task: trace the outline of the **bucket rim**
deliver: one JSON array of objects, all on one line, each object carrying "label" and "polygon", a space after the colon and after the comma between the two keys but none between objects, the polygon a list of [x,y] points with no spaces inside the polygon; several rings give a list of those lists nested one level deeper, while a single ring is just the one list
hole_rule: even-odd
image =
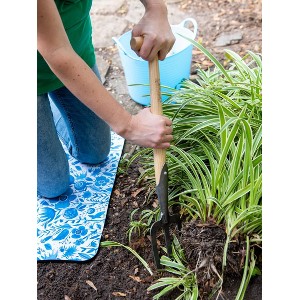
[{"label": "bucket rim", "polygon": [[[173,29],[179,28],[191,32],[193,35],[192,39],[194,40],[196,37],[198,26],[196,20],[192,18],[186,18],[180,23],[175,25],[171,25],[172,30]],[[121,35],[120,37],[112,37],[113,40],[116,44],[119,50],[122,50],[123,54],[127,56],[136,61],[139,61],[144,62],[145,60],[139,57],[134,57],[127,53],[126,52],[123,46],[119,40],[126,35],[130,34],[133,30],[129,30]],[[164,60],[164,61],[179,54],[187,49],[191,46],[193,46],[193,44],[187,40],[190,44],[185,47],[182,51],[174,53],[173,55],[167,56]],[[189,29],[185,27],[185,23],[189,21],[194,25],[194,30],[192,31]],[[190,38],[190,37],[180,34],[176,32],[172,32],[178,35],[183,38]]]}]

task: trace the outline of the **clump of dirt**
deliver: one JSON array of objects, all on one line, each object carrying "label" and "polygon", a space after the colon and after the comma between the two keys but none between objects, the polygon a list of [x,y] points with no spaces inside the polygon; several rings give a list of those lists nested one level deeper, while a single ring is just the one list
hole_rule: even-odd
[{"label": "clump of dirt", "polygon": [[[196,273],[200,294],[207,298],[215,288],[216,289],[221,286],[223,275],[222,265],[224,246],[226,239],[226,233],[223,227],[219,226],[212,222],[208,223],[203,223],[197,220],[185,224],[182,230],[179,241],[183,248],[190,268],[192,270]],[[238,275],[235,259],[229,259],[235,263],[234,268],[230,268]],[[228,257],[232,256],[232,252],[228,252]]]},{"label": "clump of dirt", "polygon": [[[222,264],[224,253],[224,247],[227,236],[224,226],[218,225],[212,220],[204,223],[199,220],[194,220],[184,224],[179,237],[180,246],[184,249],[186,259],[190,270],[196,273],[201,299],[208,299],[213,295],[220,299],[233,299],[237,292],[242,279],[242,275],[245,259],[245,251],[246,247],[244,237],[238,236],[229,244],[226,256],[226,266],[223,270]],[[254,277],[250,283],[246,294],[245,299],[261,299],[261,277]],[[261,248],[255,248],[258,264],[261,270]]]}]

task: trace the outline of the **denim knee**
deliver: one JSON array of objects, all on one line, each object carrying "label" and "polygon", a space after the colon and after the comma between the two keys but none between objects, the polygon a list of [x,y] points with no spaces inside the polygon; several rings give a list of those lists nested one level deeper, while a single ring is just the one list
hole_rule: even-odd
[{"label": "denim knee", "polygon": [[110,150],[110,138],[104,142],[98,149],[95,149],[86,153],[82,152],[78,152],[76,156],[76,159],[80,161],[81,163],[92,164],[98,164],[102,162],[106,159],[109,154]]},{"label": "denim knee", "polygon": [[70,184],[69,180],[69,176],[68,174],[68,178],[60,178],[59,181],[49,181],[46,185],[44,184],[40,186],[38,185],[38,195],[39,195],[46,198],[54,198],[59,196],[65,193],[68,189]]},{"label": "denim knee", "polygon": [[66,161],[66,164],[58,166],[55,169],[55,166],[45,174],[44,172],[38,172],[37,187],[38,194],[43,197],[49,198],[53,198],[57,197],[61,195],[68,190],[68,189],[70,185],[70,179],[68,161]]}]

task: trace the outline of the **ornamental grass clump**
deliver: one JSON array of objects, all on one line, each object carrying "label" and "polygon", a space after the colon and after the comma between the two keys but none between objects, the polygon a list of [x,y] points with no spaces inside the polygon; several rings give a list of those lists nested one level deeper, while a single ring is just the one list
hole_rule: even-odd
[{"label": "ornamental grass clump", "polygon": [[[262,227],[262,63],[261,56],[250,51],[243,57],[230,50],[225,50],[225,55],[229,63],[227,70],[222,65],[210,52],[197,42],[190,40],[192,44],[204,53],[214,64],[214,69],[205,71],[198,68],[196,79],[184,81],[180,90],[173,95],[163,107],[164,114],[173,120],[173,130],[174,138],[173,143],[167,153],[167,161],[169,172],[169,195],[170,205],[179,205],[183,216],[185,220],[198,219],[205,223],[212,220],[217,224],[225,224],[227,237],[224,247],[222,270],[226,269],[228,245],[237,236],[243,237],[246,244],[246,258],[244,264],[244,272],[241,286],[236,299],[243,299],[247,285],[255,269],[256,259],[253,246],[261,245]],[[140,156],[145,171],[139,179],[147,179],[149,185],[155,186],[152,151],[145,149],[135,155],[132,160]]]}]

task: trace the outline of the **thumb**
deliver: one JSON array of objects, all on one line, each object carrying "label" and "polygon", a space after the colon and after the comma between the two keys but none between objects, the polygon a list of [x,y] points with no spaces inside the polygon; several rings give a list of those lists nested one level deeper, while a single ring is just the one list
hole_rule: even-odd
[{"label": "thumb", "polygon": [[[142,35],[142,31],[140,27],[141,26],[135,25],[133,29],[132,30],[131,34],[131,38],[136,37],[140,37]],[[133,49],[131,48],[140,58],[140,49],[138,50]]]}]

